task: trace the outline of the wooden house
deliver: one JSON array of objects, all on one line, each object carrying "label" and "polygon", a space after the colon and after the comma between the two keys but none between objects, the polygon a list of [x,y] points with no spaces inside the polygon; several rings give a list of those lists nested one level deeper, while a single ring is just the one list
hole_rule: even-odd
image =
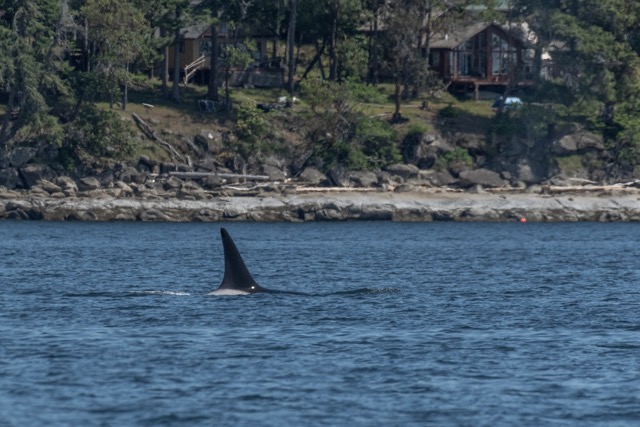
[{"label": "wooden house", "polygon": [[445,34],[434,35],[430,42],[429,65],[446,81],[454,88],[475,91],[476,98],[481,87],[491,86],[495,88],[504,87],[508,85],[521,87],[531,85],[530,67],[525,60],[525,43],[518,37],[494,23],[474,23],[459,31]]},{"label": "wooden house", "polygon": [[[236,37],[240,41],[240,46],[246,49],[254,59],[245,70],[233,69],[231,81],[233,85],[247,85],[259,87],[282,87],[284,72],[280,58],[274,57],[269,54],[269,44],[275,37],[262,34],[253,28],[251,33]],[[211,40],[211,25],[206,23],[189,26],[181,29],[181,40],[178,49],[181,77],[185,83],[193,82],[202,84],[206,84],[210,70]],[[225,22],[217,26],[218,32],[218,41],[221,46],[234,42],[235,35],[230,32]],[[173,74],[174,61],[176,48],[169,48],[169,71]],[[242,41],[246,39],[251,40],[250,46],[245,45]],[[219,61],[221,68],[223,61]]]}]

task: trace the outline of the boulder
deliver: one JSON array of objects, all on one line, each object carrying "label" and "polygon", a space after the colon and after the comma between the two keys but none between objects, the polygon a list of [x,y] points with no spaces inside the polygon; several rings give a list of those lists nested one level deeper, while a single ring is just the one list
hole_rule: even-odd
[{"label": "boulder", "polygon": [[81,191],[85,192],[95,190],[100,188],[101,186],[100,181],[95,177],[83,177],[78,183],[78,187],[79,191]]},{"label": "boulder", "polygon": [[271,180],[280,181],[284,181],[287,176],[283,169],[279,167],[274,165],[264,164],[261,168],[261,173],[270,177]]},{"label": "boulder", "polygon": [[120,180],[127,183],[134,182],[139,182],[140,173],[139,172],[136,168],[129,166],[125,166],[120,172],[118,175],[119,180]]},{"label": "boulder", "polygon": [[577,135],[575,134],[564,135],[561,139],[552,141],[551,150],[552,154],[559,155],[569,155],[577,153]]},{"label": "boulder", "polygon": [[30,188],[38,183],[38,181],[45,180],[52,180],[57,174],[49,167],[45,165],[33,164],[28,164],[18,169],[24,188]]},{"label": "boulder", "polygon": [[0,169],[0,186],[6,187],[7,189],[12,190],[20,187],[22,183],[17,169],[13,168],[8,168],[4,169]]},{"label": "boulder", "polygon": [[385,166],[385,170],[391,174],[399,176],[406,180],[406,179],[413,178],[418,176],[419,170],[415,165],[405,164],[394,164],[386,167]]},{"label": "boulder", "polygon": [[52,182],[58,186],[64,191],[71,192],[76,192],[78,191],[78,187],[75,181],[71,178],[67,176],[61,176],[54,178]]},{"label": "boulder", "polygon": [[464,171],[459,174],[459,184],[465,187],[472,187],[478,185],[485,187],[501,187],[507,184],[500,176],[498,173],[487,169],[476,169],[474,170]]},{"label": "boulder", "polygon": [[169,176],[163,183],[162,185],[164,190],[167,191],[173,190],[181,188],[183,184],[182,180],[174,176]]},{"label": "boulder", "polygon": [[350,183],[349,176],[347,171],[342,165],[337,165],[330,169],[328,175],[332,184],[338,187],[349,187]]},{"label": "boulder", "polygon": [[29,161],[37,154],[37,149],[30,147],[17,147],[9,152],[6,156],[6,160],[10,167],[19,168],[25,165]]},{"label": "boulder", "polygon": [[445,170],[446,171],[433,171],[427,174],[422,174],[423,180],[427,181],[432,185],[437,187],[446,186],[454,184],[456,180],[449,172]]},{"label": "boulder", "polygon": [[63,189],[59,186],[50,181],[46,180],[42,180],[37,184],[44,190],[49,194],[58,193],[62,193]]},{"label": "boulder", "polygon": [[349,178],[352,183],[357,187],[362,187],[366,188],[373,187],[378,185],[378,177],[375,173],[368,171],[356,171],[350,173]]},{"label": "boulder", "polygon": [[305,182],[311,185],[316,186],[325,186],[329,185],[329,180],[326,175],[314,167],[307,167],[300,173],[299,178]]}]

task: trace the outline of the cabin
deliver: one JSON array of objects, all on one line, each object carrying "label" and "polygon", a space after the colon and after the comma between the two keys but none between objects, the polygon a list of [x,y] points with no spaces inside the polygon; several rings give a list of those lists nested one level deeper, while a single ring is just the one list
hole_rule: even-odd
[{"label": "cabin", "polygon": [[[274,42],[275,37],[260,33],[256,28],[252,28],[251,33],[237,37],[241,41],[247,38],[251,39],[251,48],[241,42],[242,46],[251,54],[253,60],[246,69],[232,69],[231,84],[235,86],[276,87],[281,87],[284,80],[284,69],[281,58],[270,55],[269,50],[269,44]],[[181,79],[186,83],[207,84],[210,70],[211,42],[211,24],[204,23],[189,26],[181,29],[181,39],[178,49]],[[230,32],[225,22],[216,27],[218,31],[218,40],[221,46],[234,42],[235,35]],[[169,51],[168,65],[170,73],[173,73],[174,61],[176,49],[172,47]],[[222,73],[222,60],[219,70]],[[224,83],[221,76],[220,84]]]},{"label": "cabin", "polygon": [[436,71],[444,81],[450,83],[452,89],[457,89],[466,92],[472,89],[477,99],[480,88],[487,87],[494,89],[503,89],[507,86],[523,87],[532,85],[531,68],[525,57],[526,47],[524,42],[517,36],[495,23],[475,23],[457,32],[437,34],[430,39],[429,66]]}]

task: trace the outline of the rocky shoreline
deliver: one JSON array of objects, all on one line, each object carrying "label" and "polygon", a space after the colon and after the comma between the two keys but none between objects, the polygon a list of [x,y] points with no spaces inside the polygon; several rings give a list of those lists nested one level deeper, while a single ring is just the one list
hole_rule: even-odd
[{"label": "rocky shoreline", "polygon": [[378,188],[337,188],[266,184],[261,186],[229,186],[212,192],[195,185],[190,187],[183,184],[178,190],[162,192],[151,191],[143,185],[121,184],[108,188],[92,188],[83,182],[84,189],[78,190],[71,181],[65,189],[63,181],[55,184],[45,181],[30,190],[10,190],[0,187],[0,219],[64,221],[74,220],[81,221],[284,221],[292,222],[313,221],[381,220],[418,222],[439,221],[513,221],[545,222],[590,221],[610,222],[619,221],[640,221],[640,190],[632,185],[565,187],[539,186],[524,189],[478,189],[468,191],[452,188],[416,187],[388,189]]}]

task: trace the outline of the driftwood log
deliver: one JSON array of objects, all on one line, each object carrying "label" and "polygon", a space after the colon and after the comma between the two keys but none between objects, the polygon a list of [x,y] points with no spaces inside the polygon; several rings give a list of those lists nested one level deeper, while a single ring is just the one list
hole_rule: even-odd
[{"label": "driftwood log", "polygon": [[149,125],[139,116],[135,113],[132,113],[132,116],[137,125],[147,137],[157,142],[164,147],[169,151],[173,161],[175,162],[176,158],[184,162],[190,162],[182,155],[169,143],[165,141],[157,135],[157,132],[153,131]]},{"label": "driftwood log", "polygon": [[235,174],[224,173],[205,172],[169,172],[168,174],[175,177],[179,178],[190,179],[194,179],[210,177],[217,177],[227,179],[233,178],[237,178],[255,181],[266,181],[270,180],[270,177],[266,175]]}]

